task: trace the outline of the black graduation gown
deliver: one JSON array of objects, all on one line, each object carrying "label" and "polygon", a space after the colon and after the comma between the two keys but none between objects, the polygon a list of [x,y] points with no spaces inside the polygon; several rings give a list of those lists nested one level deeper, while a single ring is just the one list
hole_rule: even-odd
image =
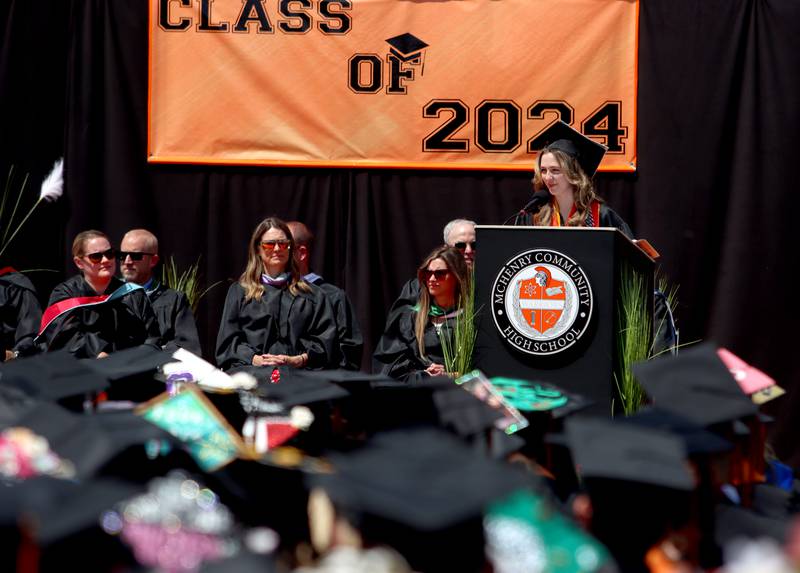
[{"label": "black graduation gown", "polygon": [[23,356],[35,353],[37,349],[34,343],[34,339],[38,333],[41,321],[42,311],[33,285],[29,279],[19,272],[13,271],[0,276],[0,336],[2,336],[2,347],[0,351],[13,350]]},{"label": "black graduation gown", "polygon": [[[65,348],[78,358],[94,358],[101,352],[112,352],[145,344],[160,348],[160,333],[157,320],[144,289],[138,289],[116,300],[97,305],[73,309],[61,315],[50,324],[39,342],[43,345],[45,350],[55,350]],[[48,306],[69,298],[97,296],[96,292],[84,279],[82,275],[77,275],[56,286],[51,294]],[[109,284],[104,294],[111,294],[125,283],[115,276]]]},{"label": "black graduation gown", "polygon": [[333,312],[324,294],[318,287],[311,285],[312,291],[308,293],[302,292],[296,296],[291,294],[288,289],[265,285],[261,299],[245,300],[245,291],[238,282],[230,286],[226,299],[217,339],[216,356],[217,365],[225,371],[242,366],[252,366],[252,359],[257,354],[283,354],[293,356],[308,353],[307,369],[320,369],[337,367],[332,361],[337,333]]},{"label": "black graduation gown", "polygon": [[[417,312],[412,305],[407,305],[389,314],[383,334],[373,354],[373,371],[400,380],[411,382],[417,381],[428,376],[424,371],[431,363],[445,364],[441,342],[435,326],[428,320],[424,333],[424,345],[426,357],[422,357],[419,352],[415,330],[415,323]],[[448,328],[446,323],[441,328]]]},{"label": "black graduation gown", "polygon": [[351,303],[343,289],[325,281],[322,277],[318,277],[310,283],[318,286],[324,293],[331,305],[335,317],[337,332],[337,343],[332,361],[336,367],[349,370],[360,370],[363,351],[363,338]]},{"label": "black graduation gown", "polygon": [[387,317],[392,315],[393,313],[398,312],[407,307],[412,307],[416,305],[419,299],[420,287],[419,280],[415,277],[404,284],[398,297],[393,303],[387,315]]},{"label": "black graduation gown", "polygon": [[159,283],[155,288],[147,292],[151,304],[157,318],[165,351],[172,353],[179,348],[184,348],[199,356],[202,352],[195,320],[192,310],[186,295]]},{"label": "black graduation gown", "polygon": [[[634,240],[634,235],[629,225],[611,208],[604,203],[600,203],[600,220],[599,227],[612,227],[618,229],[630,239]],[[528,213],[518,216],[515,220],[514,224],[518,226],[524,225],[529,226],[533,226],[533,215]]]},{"label": "black graduation gown", "polygon": [[[654,299],[653,331],[654,343],[654,353],[660,353],[673,348],[677,343],[677,335],[671,311],[663,293],[656,289]],[[610,227],[617,228],[630,239],[634,240],[633,232],[627,223],[612,209],[602,202],[600,208],[600,227]],[[529,213],[517,218],[514,225],[532,225],[533,216]]]}]

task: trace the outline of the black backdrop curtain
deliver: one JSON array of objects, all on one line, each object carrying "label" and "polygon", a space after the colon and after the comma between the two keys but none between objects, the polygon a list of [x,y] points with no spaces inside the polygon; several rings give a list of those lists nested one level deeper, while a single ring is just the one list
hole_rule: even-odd
[{"label": "black backdrop curtain", "polygon": [[[270,214],[306,222],[319,238],[312,259],[317,272],[346,289],[354,303],[370,351],[381,332],[386,309],[423,256],[440,241],[444,222],[459,215],[486,224],[500,222],[527,201],[531,174],[340,169],[225,168],[201,166],[153,166],[146,164],[147,56],[147,1],[132,0],[5,0],[0,9],[3,37],[0,64],[0,172],[30,172],[34,190],[57,157],[65,155],[66,196],[56,204],[42,206],[1,262],[23,268],[56,269],[31,274],[44,299],[52,286],[74,271],[67,252],[73,235],[86,228],[104,229],[116,242],[128,228],[144,226],[159,235],[162,257],[171,255],[184,267],[202,256],[200,268],[206,282],[224,281],[201,302],[198,321],[206,355],[211,356],[227,284],[243,270],[248,238],[257,221]],[[712,339],[777,378],[789,393],[770,409],[778,417],[771,436],[782,457],[800,465],[800,448],[794,447],[795,412],[800,406],[800,367],[794,356],[796,312],[792,271],[798,265],[793,208],[795,139],[800,132],[800,4],[794,0],[643,0],[640,8],[638,127],[638,170],[635,175],[601,174],[597,178],[599,192],[632,226],[637,236],[648,238],[662,254],[661,271],[679,288],[677,316],[683,342]]]}]

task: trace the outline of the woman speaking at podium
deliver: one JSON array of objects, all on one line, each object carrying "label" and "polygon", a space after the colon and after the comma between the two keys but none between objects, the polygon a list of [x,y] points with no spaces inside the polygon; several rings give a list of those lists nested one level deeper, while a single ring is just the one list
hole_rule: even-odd
[{"label": "woman speaking at podium", "polygon": [[[597,196],[593,186],[592,179],[606,151],[606,147],[585,136],[562,121],[558,121],[542,133],[542,137],[549,142],[538,154],[537,169],[533,180],[534,197],[519,214],[516,225],[547,226],[604,227],[617,228],[630,239],[635,242],[632,230],[620,216]],[[677,331],[667,297],[657,288],[654,293],[654,347],[657,353],[677,347]]]},{"label": "woman speaking at podium", "polygon": [[633,240],[633,233],[623,219],[597,196],[592,179],[606,151],[606,147],[585,136],[562,121],[558,121],[542,133],[542,137],[549,142],[538,154],[537,169],[533,180],[534,197],[516,219],[516,225],[594,227],[615,227]]}]

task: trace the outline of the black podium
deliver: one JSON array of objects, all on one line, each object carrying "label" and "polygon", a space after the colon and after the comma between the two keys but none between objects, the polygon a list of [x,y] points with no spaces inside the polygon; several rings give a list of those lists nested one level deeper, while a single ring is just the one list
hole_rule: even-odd
[{"label": "black podium", "polygon": [[552,383],[568,391],[579,393],[593,402],[591,413],[602,415],[621,412],[616,396],[615,373],[619,372],[618,333],[627,326],[620,306],[623,281],[637,280],[652,320],[654,261],[618,230],[610,228],[476,226],[476,236],[480,249],[475,268],[475,307],[477,311],[478,331],[474,355],[474,365],[490,377],[501,376]]}]

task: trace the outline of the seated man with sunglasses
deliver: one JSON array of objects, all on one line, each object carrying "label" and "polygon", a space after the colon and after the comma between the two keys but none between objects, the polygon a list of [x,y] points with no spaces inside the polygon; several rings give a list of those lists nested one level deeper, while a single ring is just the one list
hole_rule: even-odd
[{"label": "seated man with sunglasses", "polygon": [[156,279],[152,272],[159,261],[158,248],[158,240],[154,234],[144,229],[132,229],[124,235],[118,255],[121,276],[129,283],[141,285],[145,290],[157,318],[165,351],[172,353],[179,348],[184,348],[198,355],[202,352],[195,320],[190,304],[185,294],[168,287]]},{"label": "seated man with sunglasses", "polygon": [[[460,218],[452,220],[446,224],[443,230],[444,243],[448,246],[457,248],[462,254],[469,271],[472,270],[476,254],[476,244],[475,221]],[[398,297],[392,305],[386,316],[390,316],[398,310],[410,305],[414,306],[419,298],[420,288],[419,280],[415,277],[404,284]]]},{"label": "seated man with sunglasses", "polygon": [[160,334],[157,321],[144,289],[131,283],[125,283],[115,276],[116,268],[116,253],[105,234],[95,229],[78,233],[72,245],[73,261],[81,273],[55,286],[43,315],[41,327],[37,342],[47,351],[65,348],[78,358],[101,358],[112,352],[145,344],[160,348]]}]

